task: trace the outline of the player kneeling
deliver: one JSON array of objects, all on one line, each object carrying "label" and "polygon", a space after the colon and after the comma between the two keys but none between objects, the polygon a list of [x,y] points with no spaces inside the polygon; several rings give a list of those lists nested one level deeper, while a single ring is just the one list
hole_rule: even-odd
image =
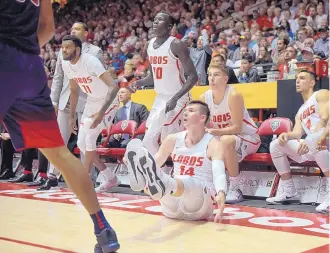
[{"label": "player kneeling", "polygon": [[[223,212],[227,185],[223,151],[222,145],[219,140],[209,133],[205,133],[205,126],[209,119],[210,113],[208,106],[204,102],[198,101],[191,101],[185,109],[183,123],[186,130],[178,133],[169,135],[162,143],[159,150],[154,157],[143,147],[140,140],[134,139],[128,144],[125,158],[130,174],[130,182],[131,188],[135,191],[141,191],[147,185],[151,198],[159,200],[165,216],[175,219],[194,220],[205,219],[212,215],[214,208],[214,200],[218,203],[219,209],[214,221],[220,220]],[[160,168],[171,155],[174,164],[173,177],[164,173]]]}]

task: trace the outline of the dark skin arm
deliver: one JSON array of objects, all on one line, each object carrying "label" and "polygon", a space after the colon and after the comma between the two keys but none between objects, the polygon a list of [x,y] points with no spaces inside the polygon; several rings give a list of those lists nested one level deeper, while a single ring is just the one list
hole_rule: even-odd
[{"label": "dark skin arm", "polygon": [[185,43],[178,40],[174,40],[171,44],[171,50],[174,55],[177,56],[181,63],[184,70],[184,72],[187,77],[187,79],[180,90],[167,102],[165,111],[166,113],[173,110],[176,106],[177,105],[177,101],[184,95],[190,91],[197,82],[198,81],[198,77],[195,66],[194,65],[190,57],[187,45]]}]

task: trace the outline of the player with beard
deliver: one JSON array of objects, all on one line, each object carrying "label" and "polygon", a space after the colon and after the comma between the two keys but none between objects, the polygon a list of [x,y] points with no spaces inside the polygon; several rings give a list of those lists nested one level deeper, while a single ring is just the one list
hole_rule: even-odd
[{"label": "player with beard", "polygon": [[117,96],[118,86],[114,84],[113,80],[109,72],[107,72],[101,62],[95,56],[88,54],[81,54],[82,43],[76,36],[66,35],[62,41],[63,69],[64,73],[68,76],[70,85],[70,126],[74,134],[77,134],[75,115],[80,90],[87,94],[87,100],[81,120],[78,136],[77,144],[80,150],[84,155],[84,164],[87,171],[90,172],[94,161],[101,172],[105,179],[100,188],[97,189],[97,193],[101,188],[105,191],[119,183],[117,178],[111,170],[107,168],[100,160],[96,152],[96,141],[103,128],[107,128],[112,124],[115,114],[119,107],[119,101]]}]

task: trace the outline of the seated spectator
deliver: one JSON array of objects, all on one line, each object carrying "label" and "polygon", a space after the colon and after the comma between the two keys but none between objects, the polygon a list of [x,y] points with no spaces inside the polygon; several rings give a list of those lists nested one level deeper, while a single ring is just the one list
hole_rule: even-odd
[{"label": "seated spectator", "polygon": [[[122,87],[118,93],[119,101],[123,103],[123,107],[122,107],[116,112],[115,117],[113,123],[115,124],[122,120],[132,120],[136,121],[138,126],[148,118],[149,113],[147,109],[144,105],[132,102],[131,99],[131,93],[128,88]],[[123,136],[119,135],[111,136],[109,141],[108,146],[114,148],[126,148],[127,145],[130,139],[130,136],[123,135]],[[135,138],[143,139],[144,135],[139,135]]]},{"label": "seated spectator", "polygon": [[144,78],[146,76],[148,68],[147,64],[145,62],[140,54],[135,54],[132,59],[132,63],[134,67],[135,70],[134,75],[137,79]]},{"label": "seated spectator", "polygon": [[133,64],[125,64],[124,71],[124,73],[123,74],[118,76],[119,86],[120,87],[128,87],[132,82],[136,81],[136,79],[134,75],[135,70],[133,66]]},{"label": "seated spectator", "polygon": [[240,71],[238,77],[239,82],[241,83],[245,83],[260,82],[260,77],[256,68],[253,67],[253,60],[251,55],[247,54],[242,57]]},{"label": "seated spectator", "polygon": [[[226,65],[226,62],[225,55],[221,54],[215,54],[212,58],[211,63],[214,64],[221,64]],[[228,80],[228,84],[230,84],[239,83],[237,78],[232,68],[227,66],[228,70],[228,75],[229,79]]]},{"label": "seated spectator", "polygon": [[329,56],[329,28],[327,27],[325,28],[321,28],[318,30],[320,34],[320,38],[316,41],[313,49],[316,50],[314,51],[324,59],[328,58]]}]

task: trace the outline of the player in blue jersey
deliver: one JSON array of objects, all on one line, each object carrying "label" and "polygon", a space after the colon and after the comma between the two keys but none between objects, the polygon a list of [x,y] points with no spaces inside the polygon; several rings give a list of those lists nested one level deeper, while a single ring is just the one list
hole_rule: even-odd
[{"label": "player in blue jersey", "polygon": [[[17,150],[29,148],[39,148],[53,165],[61,171],[68,184],[90,214],[93,221],[97,243],[93,252],[100,253],[107,253],[114,252],[120,248],[115,232],[107,221],[99,205],[91,179],[81,163],[70,152],[64,144],[58,126],[54,109],[50,97],[50,90],[47,85],[47,80],[42,61],[39,55],[40,48],[44,45],[53,37],[55,28],[51,4],[51,0],[0,0],[0,7],[0,119],[6,127]],[[109,94],[117,91],[109,88]]]}]

